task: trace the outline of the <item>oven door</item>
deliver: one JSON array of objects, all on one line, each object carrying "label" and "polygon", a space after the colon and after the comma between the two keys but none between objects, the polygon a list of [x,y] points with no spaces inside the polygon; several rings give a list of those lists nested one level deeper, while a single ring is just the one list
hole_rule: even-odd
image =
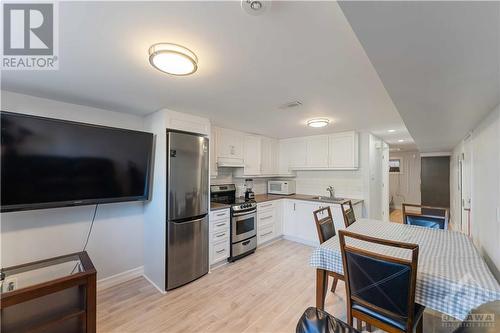
[{"label": "oven door", "polygon": [[231,235],[232,243],[240,242],[256,235],[256,210],[250,212],[240,213],[234,213],[232,216]]}]

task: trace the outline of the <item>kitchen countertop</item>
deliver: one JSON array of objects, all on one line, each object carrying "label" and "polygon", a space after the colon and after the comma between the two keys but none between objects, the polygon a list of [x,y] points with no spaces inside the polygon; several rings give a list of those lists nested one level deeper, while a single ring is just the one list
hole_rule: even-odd
[{"label": "kitchen countertop", "polygon": [[232,205],[219,203],[214,202],[210,202],[210,211],[214,211],[224,209],[230,208],[231,206]]},{"label": "kitchen countertop", "polygon": [[[301,200],[306,201],[327,203],[334,204],[340,204],[326,200],[312,199],[317,196],[313,195],[297,194],[289,195],[285,195],[263,194],[256,194],[255,197],[255,201],[258,203],[266,202],[274,200],[285,199]],[[210,205],[210,210],[213,211],[229,208],[231,207],[231,205],[211,202]],[[364,201],[361,199],[352,199],[346,198],[346,201],[351,199],[353,206]]]},{"label": "kitchen countertop", "polygon": [[[281,199],[288,199],[301,200],[315,202],[322,202],[324,203],[339,204],[337,203],[326,200],[312,199],[318,195],[310,195],[300,194],[286,195],[264,194],[256,194],[255,197],[255,201],[258,203],[264,202]],[[351,200],[352,204],[355,205],[364,201],[360,199],[352,199],[346,198],[346,201]]]}]

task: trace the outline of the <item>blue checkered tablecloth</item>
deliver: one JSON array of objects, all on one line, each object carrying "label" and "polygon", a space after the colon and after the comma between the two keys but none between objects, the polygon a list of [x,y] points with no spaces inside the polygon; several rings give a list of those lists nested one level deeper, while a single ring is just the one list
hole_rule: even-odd
[{"label": "blue checkered tablecloth", "polygon": [[[458,232],[427,228],[367,219],[360,219],[347,229],[352,232],[379,238],[417,244],[419,245],[419,255],[416,290],[416,302],[424,306],[461,320],[465,318],[470,310],[486,302],[500,299],[500,287],[479,253],[469,238]],[[311,266],[338,273],[343,275],[343,267],[338,236],[335,236],[315,249],[310,259]],[[388,255],[398,257],[410,258],[408,250],[401,249],[371,244],[358,240],[346,238],[346,243],[353,246]]]}]

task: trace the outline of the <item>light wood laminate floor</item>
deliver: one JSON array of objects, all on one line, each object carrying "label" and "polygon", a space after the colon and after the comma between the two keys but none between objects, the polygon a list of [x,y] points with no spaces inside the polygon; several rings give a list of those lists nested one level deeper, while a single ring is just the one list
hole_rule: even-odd
[{"label": "light wood laminate floor", "polygon": [[[309,265],[309,258],[313,248],[290,241],[280,240],[258,249],[256,253],[234,263],[222,266],[194,282],[162,295],[143,278],[138,278],[98,293],[98,304],[97,324],[98,332],[232,332],[294,332],[297,321],[306,308],[315,304],[315,269]],[[325,309],[337,317],[345,320],[345,297],[344,284],[339,282],[336,295],[328,292]],[[424,332],[437,332],[426,317],[424,321]]]}]

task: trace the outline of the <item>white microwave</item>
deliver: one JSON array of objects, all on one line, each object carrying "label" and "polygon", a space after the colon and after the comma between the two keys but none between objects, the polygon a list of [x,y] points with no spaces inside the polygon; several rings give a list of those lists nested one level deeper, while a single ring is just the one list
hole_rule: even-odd
[{"label": "white microwave", "polygon": [[267,182],[268,186],[268,191],[267,189],[268,194],[290,195],[295,194],[296,192],[296,185],[294,180],[271,180]]}]

